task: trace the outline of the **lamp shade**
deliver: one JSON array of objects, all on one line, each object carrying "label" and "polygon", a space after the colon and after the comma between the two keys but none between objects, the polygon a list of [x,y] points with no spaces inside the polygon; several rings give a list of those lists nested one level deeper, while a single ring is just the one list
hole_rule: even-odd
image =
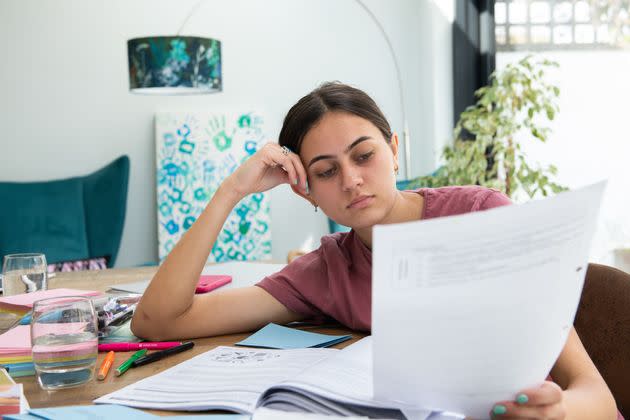
[{"label": "lamp shade", "polygon": [[156,36],[130,39],[127,43],[130,87],[130,92],[145,94],[199,94],[220,92],[222,88],[221,59],[221,42],[214,39],[189,36]]}]

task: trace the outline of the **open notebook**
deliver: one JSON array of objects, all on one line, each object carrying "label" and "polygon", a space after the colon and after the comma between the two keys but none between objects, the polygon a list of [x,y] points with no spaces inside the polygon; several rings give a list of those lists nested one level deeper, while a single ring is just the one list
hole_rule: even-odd
[{"label": "open notebook", "polygon": [[247,349],[222,346],[197,356],[165,371],[97,399],[94,403],[108,403],[143,408],[198,411],[212,409],[222,409],[251,414],[257,407],[265,407],[288,411],[312,412],[320,414],[366,416],[380,418],[403,419],[403,413],[386,402],[374,400],[372,396],[372,376],[371,337],[367,337],[341,350],[316,348],[285,350]]}]

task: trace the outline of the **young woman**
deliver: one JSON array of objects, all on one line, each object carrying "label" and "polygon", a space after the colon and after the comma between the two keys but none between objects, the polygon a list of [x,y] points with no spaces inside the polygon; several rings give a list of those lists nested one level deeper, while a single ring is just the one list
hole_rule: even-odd
[{"label": "young woman", "polygon": [[[287,114],[280,135],[279,144],[267,143],[224,181],[198,219],[169,254],[154,277],[138,306],[132,322],[132,330],[138,336],[153,340],[180,339],[252,331],[272,322],[280,324],[307,319],[332,318],[353,329],[369,331],[371,327],[371,263],[372,227],[377,224],[395,223],[471,212],[509,204],[509,199],[497,191],[474,186],[398,191],[394,185],[398,167],[398,139],[374,101],[362,91],[340,83],[326,83],[303,98]],[[283,183],[289,183],[293,191],[338,223],[352,227],[352,231],[323,237],[320,248],[295,260],[281,271],[264,279],[254,286],[194,295],[195,285],[220,230],[235,205],[248,194],[265,191]],[[511,401],[498,402],[493,413],[505,418],[566,419],[617,419],[614,399],[573,330],[551,373],[555,382],[547,381],[534,388],[524,390]]]}]

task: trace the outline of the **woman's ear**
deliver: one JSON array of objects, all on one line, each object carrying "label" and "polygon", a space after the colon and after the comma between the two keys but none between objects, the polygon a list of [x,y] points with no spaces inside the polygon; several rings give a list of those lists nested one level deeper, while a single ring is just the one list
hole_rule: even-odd
[{"label": "woman's ear", "polygon": [[399,165],[398,162],[398,146],[399,142],[398,137],[396,133],[392,133],[392,135],[390,139],[390,146],[393,152],[394,166],[396,173],[398,170]]}]

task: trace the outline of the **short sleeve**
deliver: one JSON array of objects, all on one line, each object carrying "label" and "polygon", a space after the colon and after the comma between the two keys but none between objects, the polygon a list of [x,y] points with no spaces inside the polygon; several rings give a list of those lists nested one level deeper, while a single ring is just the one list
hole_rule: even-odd
[{"label": "short sleeve", "polygon": [[502,206],[511,205],[512,203],[511,199],[506,195],[500,191],[494,189],[490,189],[489,193],[481,203],[478,210],[485,210],[493,208]]},{"label": "short sleeve", "polygon": [[327,284],[320,284],[326,277],[324,263],[320,255],[319,249],[294,260],[280,271],[264,278],[255,285],[266,291],[282,304],[290,310],[307,318],[314,319],[325,317],[323,313],[313,302],[313,296],[321,295],[321,291],[327,289]]}]

